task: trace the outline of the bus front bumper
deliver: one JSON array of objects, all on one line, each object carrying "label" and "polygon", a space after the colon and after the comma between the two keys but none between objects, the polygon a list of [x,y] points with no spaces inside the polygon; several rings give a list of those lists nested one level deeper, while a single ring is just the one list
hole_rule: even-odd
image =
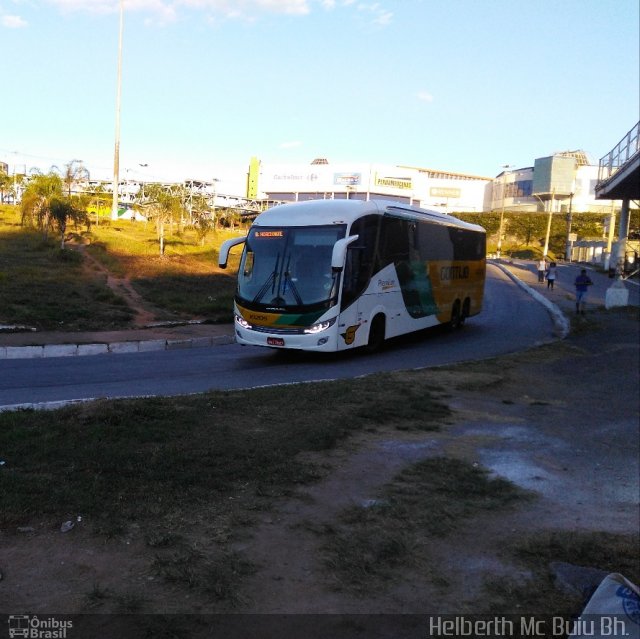
[{"label": "bus front bumper", "polygon": [[249,345],[265,347],[277,349],[291,349],[324,352],[331,352],[337,350],[335,331],[331,330],[324,331],[316,334],[272,334],[260,331],[257,331],[241,327],[236,322],[235,329],[236,342],[245,345]]}]

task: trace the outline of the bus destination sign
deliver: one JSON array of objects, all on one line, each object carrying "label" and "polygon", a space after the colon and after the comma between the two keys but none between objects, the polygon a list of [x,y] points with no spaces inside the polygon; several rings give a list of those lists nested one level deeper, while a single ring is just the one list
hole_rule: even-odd
[{"label": "bus destination sign", "polygon": [[268,230],[263,231],[256,231],[254,235],[255,238],[267,239],[268,238],[280,238],[284,237],[284,232],[281,230]]}]

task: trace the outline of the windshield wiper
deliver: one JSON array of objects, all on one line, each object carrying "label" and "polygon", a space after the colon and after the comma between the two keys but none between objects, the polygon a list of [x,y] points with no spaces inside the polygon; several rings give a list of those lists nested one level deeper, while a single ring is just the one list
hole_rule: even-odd
[{"label": "windshield wiper", "polygon": [[275,291],[275,287],[277,276],[279,269],[280,254],[278,252],[273,270],[270,274],[255,296],[254,295],[253,302],[255,303],[259,302],[271,286],[271,294],[273,295]]},{"label": "windshield wiper", "polygon": [[287,283],[289,283],[290,288],[293,295],[298,305],[302,305],[303,301],[291,276],[289,268],[290,263],[291,259],[291,255],[289,255],[284,273],[283,298],[286,294]]}]

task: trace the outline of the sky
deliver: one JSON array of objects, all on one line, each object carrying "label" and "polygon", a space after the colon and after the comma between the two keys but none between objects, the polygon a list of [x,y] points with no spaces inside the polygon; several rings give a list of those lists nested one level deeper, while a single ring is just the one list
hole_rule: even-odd
[{"label": "sky", "polygon": [[[532,167],[535,158],[567,150],[584,149],[596,164],[639,120],[639,10],[636,0],[152,0],[124,0],[119,175],[143,180],[226,179],[238,174],[244,177],[252,155],[266,164],[306,164],[319,157],[340,165],[369,163],[420,167],[491,177],[500,174],[503,166]],[[119,0],[0,0],[0,55],[3,59],[0,110],[0,161],[7,162],[11,173],[81,160],[95,179],[111,179],[114,163],[119,17]]]}]

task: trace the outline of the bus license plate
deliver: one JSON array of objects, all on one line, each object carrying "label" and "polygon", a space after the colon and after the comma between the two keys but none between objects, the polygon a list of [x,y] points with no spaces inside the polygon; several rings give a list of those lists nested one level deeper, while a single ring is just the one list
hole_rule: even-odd
[{"label": "bus license plate", "polygon": [[269,337],[267,339],[267,344],[271,346],[284,346],[285,342],[283,338]]}]

